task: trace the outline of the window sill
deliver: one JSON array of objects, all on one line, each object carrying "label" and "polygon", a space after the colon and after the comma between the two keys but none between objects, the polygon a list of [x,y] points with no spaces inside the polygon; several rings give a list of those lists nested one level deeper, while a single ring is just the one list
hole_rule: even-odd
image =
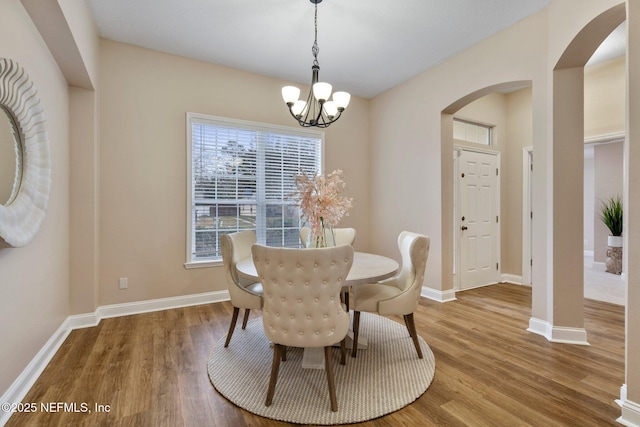
[{"label": "window sill", "polygon": [[214,261],[206,261],[186,262],[184,265],[185,269],[192,269],[205,268],[222,266],[223,264],[222,260],[218,260]]}]

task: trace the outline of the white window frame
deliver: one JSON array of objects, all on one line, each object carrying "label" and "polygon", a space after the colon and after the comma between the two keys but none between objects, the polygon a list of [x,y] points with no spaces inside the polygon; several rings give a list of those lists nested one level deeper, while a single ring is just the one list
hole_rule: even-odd
[{"label": "white window frame", "polygon": [[[488,147],[494,145],[493,138],[494,126],[487,124],[461,118],[457,117],[453,117],[454,135],[454,139]],[[476,136],[474,137],[465,136],[464,138],[456,138],[455,131],[456,123],[465,127],[465,133],[472,134],[475,130]],[[488,136],[482,142],[479,138],[480,130],[486,130]]]},{"label": "white window frame", "polygon": [[[277,133],[308,138],[316,138],[320,140],[319,165],[318,172],[322,173],[324,169],[324,131],[297,128],[263,123],[241,120],[188,112],[186,116],[187,168],[187,192],[186,215],[186,256],[185,269],[200,268],[222,265],[222,261],[220,257],[201,260],[194,259],[193,255],[194,233],[192,216],[195,205],[193,198],[194,184],[192,150],[193,146],[192,123],[204,122],[225,127],[235,127],[260,132]],[[257,227],[266,226],[263,221],[257,220]],[[257,171],[264,170],[264,166],[256,165]],[[258,243],[266,243],[261,241],[260,234],[258,233]],[[266,203],[266,200],[258,200],[259,204]]]}]

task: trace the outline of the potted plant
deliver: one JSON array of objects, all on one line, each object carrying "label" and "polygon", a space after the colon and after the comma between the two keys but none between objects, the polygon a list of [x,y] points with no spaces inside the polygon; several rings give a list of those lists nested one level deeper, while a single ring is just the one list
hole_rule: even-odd
[{"label": "potted plant", "polygon": [[600,218],[607,227],[611,234],[608,240],[608,246],[617,247],[622,247],[623,217],[623,210],[620,196],[613,197],[610,197],[606,202],[602,202]]},{"label": "potted plant", "polygon": [[615,274],[621,274],[622,270],[622,251],[623,241],[622,237],[623,227],[623,210],[620,196],[617,196],[609,198],[606,202],[602,202],[600,218],[612,234],[608,236],[608,243],[606,265],[606,271]]}]

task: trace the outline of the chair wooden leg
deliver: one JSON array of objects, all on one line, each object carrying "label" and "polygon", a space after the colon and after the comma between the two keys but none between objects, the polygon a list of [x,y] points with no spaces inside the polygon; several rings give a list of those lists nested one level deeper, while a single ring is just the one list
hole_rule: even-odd
[{"label": "chair wooden leg", "polygon": [[270,380],[266,399],[265,406],[270,406],[272,403],[276,385],[278,375],[281,356],[281,345],[274,343],[273,347],[274,351]]},{"label": "chair wooden leg", "polygon": [[349,312],[350,307],[349,306],[349,290],[347,289],[348,290],[344,292],[344,302],[346,307],[346,311]]},{"label": "chair wooden leg", "polygon": [[287,359],[286,354],[287,356],[287,347],[283,345],[282,347],[281,345],[281,359],[282,361],[286,361]]},{"label": "chair wooden leg", "polygon": [[352,357],[356,357],[357,351],[358,338],[359,328],[360,312],[358,311],[354,311],[353,328],[353,339],[351,355]]},{"label": "chair wooden leg", "polygon": [[242,326],[243,331],[246,327],[249,318],[250,310],[251,309],[247,309],[249,308],[245,309],[243,321]]},{"label": "chair wooden leg", "polygon": [[333,371],[332,356],[331,352],[332,346],[328,346],[324,348],[325,364],[325,369],[327,377],[330,399],[331,405],[331,409],[333,412],[337,412],[337,402],[335,386],[335,380]]},{"label": "chair wooden leg", "polygon": [[239,308],[238,307],[234,307],[234,309],[231,321],[230,326],[225,343],[224,347],[228,347],[236,324],[239,312]]},{"label": "chair wooden leg", "polygon": [[341,365],[346,365],[346,338],[342,340],[341,339],[340,346],[341,357],[340,361]]},{"label": "chair wooden leg", "polygon": [[406,316],[407,326],[408,329],[414,345],[418,354],[418,357],[422,360],[423,356],[420,346],[417,333],[416,331],[413,313],[412,313]]},{"label": "chair wooden leg", "polygon": [[413,337],[412,334],[411,328],[410,328],[408,319],[408,315],[403,315],[404,321],[409,333],[411,337]]}]

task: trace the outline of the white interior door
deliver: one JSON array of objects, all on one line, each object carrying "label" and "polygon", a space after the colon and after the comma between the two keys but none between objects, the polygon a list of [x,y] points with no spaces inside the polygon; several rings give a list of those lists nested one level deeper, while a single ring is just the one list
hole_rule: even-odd
[{"label": "white interior door", "polygon": [[499,262],[498,240],[499,234],[499,213],[498,156],[493,154],[461,150],[458,165],[459,213],[460,217],[457,223],[460,228],[460,289],[466,289],[498,282]]}]

